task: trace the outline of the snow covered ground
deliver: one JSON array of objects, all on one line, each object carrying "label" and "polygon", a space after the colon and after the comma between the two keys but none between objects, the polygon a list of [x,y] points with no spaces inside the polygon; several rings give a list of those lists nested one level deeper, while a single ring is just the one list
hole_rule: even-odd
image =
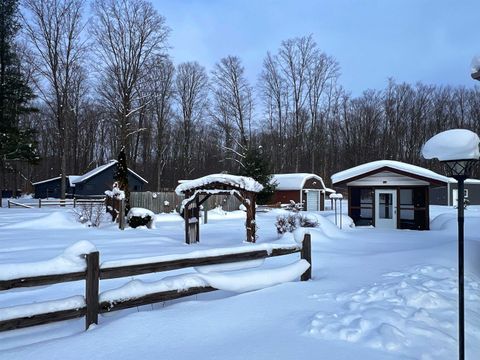
[{"label": "snow covered ground", "polygon": [[[291,282],[240,294],[228,291],[213,292],[179,300],[111,313],[100,317],[98,325],[83,332],[84,318],[0,333],[0,359],[7,359],[206,359],[286,359],[309,358],[344,359],[454,359],[457,353],[456,274],[456,211],[446,207],[431,207],[431,231],[385,230],[366,228],[337,228],[328,218],[332,219],[331,212],[311,213],[318,218],[320,226],[309,230],[312,236],[313,280],[306,282]],[[99,228],[89,228],[76,221],[71,209],[47,208],[38,209],[0,208],[0,264],[19,264],[50,260],[63,253],[66,248],[85,239],[100,251],[102,262],[184,253],[221,247],[250,246],[243,243],[245,214],[241,211],[226,213],[216,210],[209,212],[208,224],[202,225],[199,245],[186,245],[183,241],[183,220],[176,214],[157,214],[154,229],[137,228],[120,231],[113,224],[105,223]],[[473,359],[480,350],[480,208],[472,206],[466,211],[466,281],[467,359]],[[83,295],[84,282],[69,283],[0,292],[0,308]],[[278,238],[274,225],[275,219],[283,210],[257,214],[259,243],[295,243],[291,233]],[[296,254],[267,260],[261,267],[266,269],[295,262],[300,257]],[[131,279],[114,279],[101,282],[101,292],[118,288]],[[164,276],[178,275],[180,270],[161,274],[153,274],[136,277],[145,282],[157,281]]]}]

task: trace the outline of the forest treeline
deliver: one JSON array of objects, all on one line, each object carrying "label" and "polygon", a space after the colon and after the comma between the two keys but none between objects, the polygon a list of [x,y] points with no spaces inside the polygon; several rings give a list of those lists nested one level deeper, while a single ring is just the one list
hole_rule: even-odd
[{"label": "forest treeline", "polygon": [[[426,162],[420,155],[421,146],[428,138],[441,131],[452,128],[468,128],[480,134],[480,88],[470,88],[401,83],[389,78],[384,89],[366,90],[359,96],[353,96],[340,85],[341,67],[332,55],[324,53],[311,35],[285,40],[266,53],[257,80],[252,83],[246,75],[240,53],[221,58],[210,70],[194,60],[175,64],[169,54],[170,45],[168,21],[146,0],[23,0],[3,0],[2,15],[12,5],[13,25],[2,19],[2,49],[15,55],[9,65],[33,92],[22,100],[25,111],[10,110],[15,127],[28,132],[29,146],[35,147],[38,160],[20,155],[17,150],[1,150],[2,189],[28,188],[31,182],[66,174],[81,174],[118,156],[120,149],[124,147],[129,167],[148,179],[150,191],[175,187],[179,179],[189,179],[216,172],[241,173],[246,149],[255,148],[270,162],[272,173],[311,172],[321,175],[328,184],[332,173],[366,162],[381,159],[392,159],[429,167],[440,172],[444,171],[438,162]],[[15,26],[12,32],[4,31],[9,26]],[[10,46],[3,43],[14,38]]]}]

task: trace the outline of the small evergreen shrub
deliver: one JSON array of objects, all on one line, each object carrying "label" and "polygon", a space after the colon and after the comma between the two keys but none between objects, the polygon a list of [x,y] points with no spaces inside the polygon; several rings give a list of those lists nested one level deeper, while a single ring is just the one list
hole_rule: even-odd
[{"label": "small evergreen shrub", "polygon": [[147,228],[152,221],[152,218],[148,215],[144,217],[138,216],[133,216],[128,219],[128,225],[132,228],[136,228],[140,226],[147,226]]},{"label": "small evergreen shrub", "polygon": [[140,226],[147,226],[148,229],[152,228],[154,217],[154,213],[148,209],[138,208],[131,208],[127,215],[127,219],[128,225],[132,228],[136,228]]}]

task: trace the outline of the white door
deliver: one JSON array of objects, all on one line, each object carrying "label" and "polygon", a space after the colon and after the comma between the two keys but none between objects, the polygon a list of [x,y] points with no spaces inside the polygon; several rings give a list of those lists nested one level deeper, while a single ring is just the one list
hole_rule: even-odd
[{"label": "white door", "polygon": [[307,203],[306,210],[309,211],[319,211],[319,201],[320,197],[319,195],[319,191],[308,191],[307,194]]},{"label": "white door", "polygon": [[375,190],[375,227],[380,228],[386,228],[397,229],[397,190]]}]

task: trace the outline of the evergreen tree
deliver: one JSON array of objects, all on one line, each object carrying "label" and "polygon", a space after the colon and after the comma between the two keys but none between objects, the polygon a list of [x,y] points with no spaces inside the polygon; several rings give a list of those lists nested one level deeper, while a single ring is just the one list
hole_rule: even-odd
[{"label": "evergreen tree", "polygon": [[263,152],[261,146],[257,147],[251,146],[245,151],[243,160],[242,161],[243,166],[240,175],[250,177],[254,179],[258,182],[263,185],[263,189],[257,196],[257,204],[267,204],[274,192],[276,186],[271,183],[272,176],[271,171],[271,166],[269,160]]},{"label": "evergreen tree", "polygon": [[0,3],[0,164],[2,169],[10,168],[8,161],[19,160],[34,163],[38,161],[36,149],[35,133],[33,129],[23,128],[20,124],[20,116],[35,110],[27,105],[34,98],[33,91],[28,85],[22,72],[15,42],[15,38],[20,28],[18,20],[18,0],[2,0]]},{"label": "evergreen tree", "polygon": [[125,151],[125,149],[123,146],[119,153],[118,160],[116,166],[116,170],[114,174],[114,179],[117,183],[120,190],[124,191],[125,195],[125,210],[127,214],[131,206],[129,203],[130,195],[128,180],[128,170]]}]

